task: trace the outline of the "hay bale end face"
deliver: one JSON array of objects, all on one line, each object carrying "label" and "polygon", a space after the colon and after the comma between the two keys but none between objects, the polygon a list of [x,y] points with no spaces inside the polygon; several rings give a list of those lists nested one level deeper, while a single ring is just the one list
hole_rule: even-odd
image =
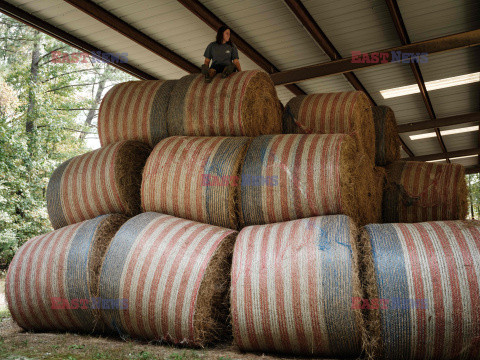
[{"label": "hay bale end face", "polygon": [[235,244],[232,267],[231,312],[235,343],[244,351],[275,352],[323,357],[358,357],[362,348],[361,330],[363,321],[360,310],[352,308],[352,298],[363,298],[359,276],[359,259],[354,244],[357,240],[357,228],[347,216],[338,215],[309,218],[274,224],[245,227],[239,234]]},{"label": "hay bale end face", "polygon": [[99,270],[106,248],[117,230],[127,219],[124,215],[105,215],[77,224],[71,225],[44,235],[38,236],[28,241],[18,250],[9,267],[5,286],[7,302],[14,321],[25,330],[54,331],[102,331],[104,326],[99,317],[99,309],[91,300],[97,296],[96,286],[98,282]]},{"label": "hay bale end face", "polygon": [[143,142],[153,147],[162,139],[168,136],[167,129],[167,112],[170,96],[176,80],[163,81],[155,80],[148,81],[131,81],[115,85],[104,97],[99,109],[98,122],[98,131],[100,142],[102,146],[125,140],[134,140]]},{"label": "hay bale end face", "polygon": [[367,96],[362,91],[353,91],[351,92],[345,92],[318,94],[302,95],[292,98],[287,104],[283,116],[283,133],[319,133],[326,134],[343,133],[351,135],[357,140],[359,150],[365,152],[373,164],[375,157],[375,129],[373,121],[372,108],[371,104]]},{"label": "hay bale end face", "polygon": [[400,143],[397,129],[397,125],[393,110],[386,106],[374,106],[372,109],[375,128],[375,135],[376,139],[375,142],[376,147],[375,158],[375,162],[377,166],[384,166],[400,159]]},{"label": "hay bale end face", "polygon": [[250,139],[245,137],[189,137],[178,136],[165,139],[158,144],[147,161],[143,177],[141,192],[143,211],[151,211],[163,213],[210,224],[234,229],[238,228],[237,204],[239,200],[240,168],[244,158]]},{"label": "hay bale end face", "polygon": [[366,186],[360,187],[358,178],[363,170],[359,157],[364,153],[358,153],[355,142],[349,135],[341,134],[287,134],[283,135],[269,135],[255,138],[249,147],[242,167],[241,184],[241,225],[265,224],[322,215],[343,214],[351,216],[358,224],[362,224],[364,213],[374,211],[368,201],[362,198],[367,196]]},{"label": "hay bale end face", "polygon": [[441,220],[464,220],[467,214],[467,196],[468,192],[466,184],[464,166],[457,164],[443,164],[423,162],[403,161],[398,161],[387,166],[387,181],[383,201],[383,219],[385,223],[434,221]]},{"label": "hay bale end face", "polygon": [[367,299],[376,300],[377,307],[368,310],[369,317],[365,330],[369,330],[366,351],[370,358],[403,359],[471,359],[478,358],[480,347],[480,306],[478,302],[480,297],[480,221],[439,221],[410,224],[405,223],[368,225],[362,232],[361,241],[364,248],[363,266],[365,270],[363,280]]},{"label": "hay bale end face", "polygon": [[264,134],[270,134],[281,133],[281,103],[278,98],[274,85],[269,75],[265,72],[257,70],[236,72],[224,80],[218,75],[209,83],[205,83],[203,76],[198,74],[188,75],[178,80],[171,95],[168,113],[168,135],[211,136],[256,136]]},{"label": "hay bale end face", "polygon": [[202,346],[228,337],[227,319],[229,309],[228,294],[232,251],[236,235],[235,231],[161,214],[148,212],[141,214],[131,219],[121,227],[108,248],[101,271],[99,286],[100,298],[128,299],[128,308],[106,310],[102,312],[103,319],[114,331],[136,337],[151,340],[159,340],[192,346]]},{"label": "hay bale end face", "polygon": [[143,143],[134,141],[122,141],[99,149],[71,159],[63,163],[53,172],[47,188],[47,208],[53,228],[58,229],[65,226],[94,218],[99,215],[114,213],[122,213],[130,216],[140,213],[140,193],[142,170],[144,165],[151,150],[149,146]]}]

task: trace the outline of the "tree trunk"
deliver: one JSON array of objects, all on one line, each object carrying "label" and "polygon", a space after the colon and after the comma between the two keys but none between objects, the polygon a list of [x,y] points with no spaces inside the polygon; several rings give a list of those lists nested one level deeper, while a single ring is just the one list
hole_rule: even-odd
[{"label": "tree trunk", "polygon": [[35,129],[36,100],[35,97],[35,86],[38,80],[38,64],[40,57],[40,46],[39,31],[35,30],[34,33],[34,37],[32,53],[32,58],[30,72],[30,83],[28,97],[28,106],[26,120],[26,130],[27,134],[32,133]]},{"label": "tree trunk", "polygon": [[[99,105],[101,101],[103,92],[105,88],[106,83],[108,76],[108,71],[109,70],[105,69],[100,76],[100,79],[94,101],[95,101],[93,106],[92,107],[89,111],[86,118],[85,123],[87,126],[91,126],[96,113],[96,109]],[[80,139],[84,139],[86,137],[86,133],[81,133],[80,135]]]}]

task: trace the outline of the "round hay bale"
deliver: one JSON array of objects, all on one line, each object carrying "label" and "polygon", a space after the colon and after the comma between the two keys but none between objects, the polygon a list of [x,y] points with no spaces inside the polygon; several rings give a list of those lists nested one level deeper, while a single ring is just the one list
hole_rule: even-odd
[{"label": "round hay bale", "polygon": [[480,221],[439,221],[410,224],[403,223],[369,225],[362,231],[361,242],[364,249],[363,264],[364,271],[362,277],[370,309],[366,309],[368,316],[367,330],[369,338],[366,346],[367,354],[371,358],[402,359],[471,359],[478,358],[480,350],[480,276]]},{"label": "round hay bale", "polygon": [[345,92],[303,95],[292,98],[287,104],[283,116],[283,133],[321,133],[325,134],[344,133],[352,135],[358,143],[359,150],[364,151],[371,160],[372,164],[375,158],[375,129],[373,119],[371,103],[366,95],[361,91]]},{"label": "round hay bale", "polygon": [[173,89],[168,111],[168,135],[217,136],[257,136],[263,134],[281,133],[281,104],[270,76],[265,71],[253,70],[249,71],[235,72],[226,79],[216,76],[211,83],[205,83],[203,75],[197,74],[188,75],[178,80]]},{"label": "round hay bale", "polygon": [[359,224],[363,223],[364,212],[372,212],[371,207],[363,197],[367,197],[367,186],[358,180],[364,171],[359,157],[366,155],[357,151],[355,142],[348,134],[287,134],[283,135],[268,135],[255,138],[249,147],[242,167],[241,184],[241,225],[265,224],[322,215],[341,214],[349,215]]},{"label": "round hay bale", "polygon": [[213,225],[221,226],[234,229],[238,229],[238,214],[237,205],[239,198],[240,169],[250,139],[245,137],[190,137],[176,136],[162,140],[154,149],[145,166],[141,190],[142,207],[144,211],[153,211],[172,215]]},{"label": "round hay bale", "polygon": [[100,298],[117,299],[128,299],[128,308],[104,310],[101,315],[106,324],[121,335],[125,334],[143,339],[164,341],[192,346],[202,346],[228,337],[227,321],[229,309],[228,292],[230,281],[231,258],[236,235],[235,231],[161,214],[148,212],[138,215],[123,225],[109,245],[101,271],[99,285]]},{"label": "round hay bale", "polygon": [[372,109],[375,128],[375,143],[376,147],[375,158],[375,162],[377,166],[384,166],[400,159],[400,145],[399,136],[397,130],[397,125],[393,110],[386,106],[373,106]]},{"label": "round hay bale", "polygon": [[52,226],[56,229],[101,215],[112,213],[121,213],[132,216],[141,212],[140,192],[142,169],[151,150],[149,146],[143,143],[134,141],[122,141],[73,158],[63,163],[53,172],[47,188],[47,208]]},{"label": "round hay bale", "polygon": [[232,266],[231,303],[232,323],[235,342],[242,351],[275,352],[335,358],[358,357],[362,349],[361,329],[364,324],[360,310],[352,308],[352,299],[363,297],[359,275],[359,258],[354,245],[357,240],[357,228],[351,219],[344,215],[336,215],[303,219],[280,223],[245,227],[239,234],[235,243]]},{"label": "round hay bale", "polygon": [[403,161],[398,161],[387,166],[387,183],[384,194],[383,203],[383,217],[385,223],[434,221],[439,220],[462,220],[466,218],[468,208],[467,197],[468,192],[466,184],[464,166],[457,164],[443,164],[423,162]]},{"label": "round hay bale", "polygon": [[126,216],[115,214],[102,216],[63,228],[34,238],[28,241],[18,250],[9,267],[5,285],[6,297],[10,312],[15,322],[25,330],[49,331],[53,330],[88,331],[100,331],[105,327],[100,319],[97,303],[93,298],[97,298],[96,285],[98,281],[99,271],[107,246],[120,226],[127,220]]},{"label": "round hay bale", "polygon": [[104,97],[99,109],[98,120],[98,131],[100,142],[102,146],[125,140],[134,140],[146,143],[153,147],[162,139],[168,136],[167,129],[167,112],[170,96],[176,80],[161,81],[157,80],[150,80],[148,81],[131,81],[115,85]]}]

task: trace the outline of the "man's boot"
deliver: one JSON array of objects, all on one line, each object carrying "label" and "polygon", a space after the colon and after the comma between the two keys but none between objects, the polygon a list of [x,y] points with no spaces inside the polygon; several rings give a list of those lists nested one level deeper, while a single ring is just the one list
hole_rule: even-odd
[{"label": "man's boot", "polygon": [[226,78],[234,72],[236,67],[234,64],[229,64],[231,65],[226,66],[223,71],[222,74],[222,78],[224,79]]},{"label": "man's boot", "polygon": [[204,76],[205,77],[205,81],[206,83],[210,83],[212,79],[211,78],[209,74],[209,67],[205,64],[203,64],[201,68],[201,72]]}]

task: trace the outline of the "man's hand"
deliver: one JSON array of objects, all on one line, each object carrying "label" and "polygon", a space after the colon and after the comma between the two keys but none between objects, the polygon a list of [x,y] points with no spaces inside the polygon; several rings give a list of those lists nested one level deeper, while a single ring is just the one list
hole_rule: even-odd
[{"label": "man's hand", "polygon": [[242,71],[241,68],[240,64],[239,59],[234,59],[233,62],[234,63],[236,67],[239,72]]}]

